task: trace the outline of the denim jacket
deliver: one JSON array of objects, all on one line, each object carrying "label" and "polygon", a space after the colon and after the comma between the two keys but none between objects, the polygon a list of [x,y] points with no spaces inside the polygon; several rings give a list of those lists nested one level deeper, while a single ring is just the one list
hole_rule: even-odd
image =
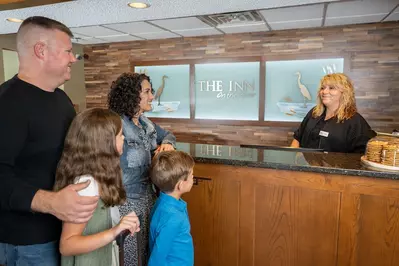
[{"label": "denim jacket", "polygon": [[172,133],[151,122],[146,116],[142,115],[139,118],[140,127],[135,125],[128,116],[122,116],[123,128],[123,134],[125,137],[123,149],[123,153],[121,157],[121,166],[123,173],[123,184],[128,198],[135,199],[141,198],[145,194],[146,194],[150,185],[149,174],[149,170],[153,153],[159,144],[172,144],[175,148],[176,138]]}]

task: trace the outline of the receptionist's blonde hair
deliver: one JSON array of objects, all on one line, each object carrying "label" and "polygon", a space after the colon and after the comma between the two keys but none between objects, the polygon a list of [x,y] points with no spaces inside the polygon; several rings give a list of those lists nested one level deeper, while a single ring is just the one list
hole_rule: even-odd
[{"label": "receptionist's blonde hair", "polygon": [[326,108],[322,102],[320,94],[321,89],[325,86],[329,86],[339,90],[342,92],[340,103],[335,115],[337,118],[337,122],[339,123],[349,119],[354,116],[357,110],[355,99],[354,88],[352,81],[345,74],[341,73],[334,73],[326,75],[321,79],[319,89],[318,88],[317,104],[312,113],[312,115],[314,118],[318,117],[322,115]]}]

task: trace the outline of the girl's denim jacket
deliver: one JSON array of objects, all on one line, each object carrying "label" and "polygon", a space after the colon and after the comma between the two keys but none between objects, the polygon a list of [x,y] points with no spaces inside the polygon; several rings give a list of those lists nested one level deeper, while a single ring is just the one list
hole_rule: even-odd
[{"label": "girl's denim jacket", "polygon": [[151,122],[146,116],[142,115],[139,118],[140,127],[135,125],[128,116],[122,116],[123,128],[123,134],[125,137],[123,148],[123,153],[121,157],[121,166],[123,173],[123,184],[126,191],[127,198],[134,199],[142,198],[143,195],[147,194],[151,184],[149,177],[149,170],[153,154],[159,144],[172,144],[175,148],[176,138],[172,133]]}]

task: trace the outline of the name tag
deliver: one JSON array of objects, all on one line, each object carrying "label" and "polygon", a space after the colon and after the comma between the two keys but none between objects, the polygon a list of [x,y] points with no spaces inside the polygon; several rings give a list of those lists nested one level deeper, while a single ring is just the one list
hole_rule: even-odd
[{"label": "name tag", "polygon": [[329,133],[330,132],[322,131],[322,129],[319,133],[319,135],[324,137],[328,137]]}]

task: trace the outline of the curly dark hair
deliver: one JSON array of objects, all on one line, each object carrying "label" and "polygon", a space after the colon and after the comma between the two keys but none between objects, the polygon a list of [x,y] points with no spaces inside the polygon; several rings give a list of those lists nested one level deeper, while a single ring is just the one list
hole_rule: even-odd
[{"label": "curly dark hair", "polygon": [[151,85],[150,77],[144,74],[134,73],[123,73],[112,83],[110,91],[108,95],[108,107],[113,111],[121,115],[125,115],[131,117],[135,116],[140,110],[139,106],[141,99],[140,94],[142,90],[141,83],[146,79]]},{"label": "curly dark hair", "polygon": [[120,155],[117,150],[116,145],[116,137],[122,128],[122,122],[120,116],[111,110],[99,108],[94,108],[85,110],[75,117],[66,136],[64,149],[59,163],[57,169],[54,190],[58,191],[75,182],[76,177],[84,175],[91,175],[98,183],[100,191],[100,197],[103,201],[106,207],[120,205],[126,200],[126,193],[123,187],[122,180],[122,171],[120,165]]}]

